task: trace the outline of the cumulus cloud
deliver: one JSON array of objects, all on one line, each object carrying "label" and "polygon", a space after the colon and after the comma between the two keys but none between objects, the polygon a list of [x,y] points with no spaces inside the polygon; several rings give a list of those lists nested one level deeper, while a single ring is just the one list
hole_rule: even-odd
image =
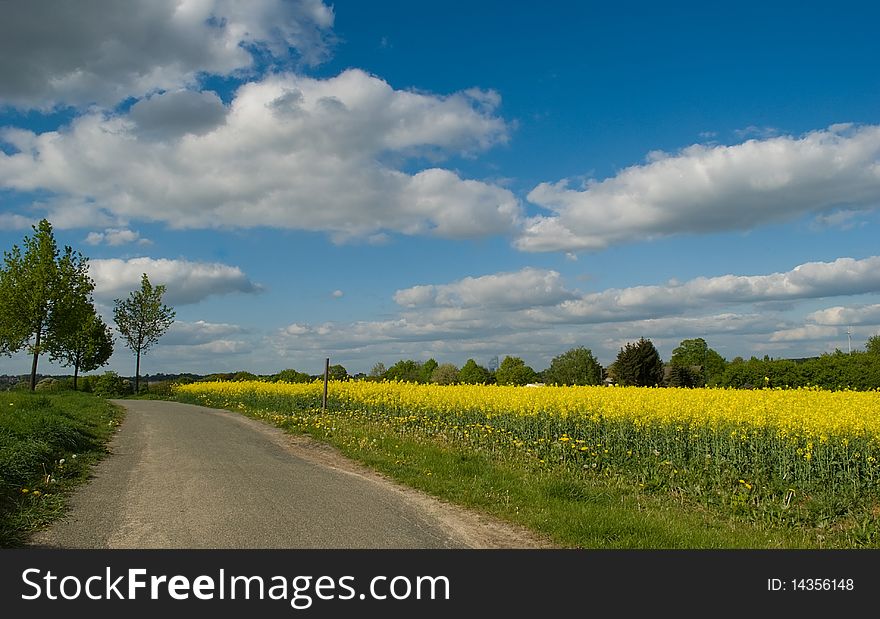
[{"label": "cumulus cloud", "polygon": [[558,272],[532,268],[463,279],[445,284],[426,284],[398,290],[393,298],[400,307],[399,313],[384,320],[318,324],[294,323],[281,330],[268,342],[280,354],[306,359],[326,353],[351,359],[442,358],[459,364],[469,356],[529,352],[538,364],[547,364],[556,355],[573,346],[587,345],[610,362],[623,344],[643,336],[650,338],[668,354],[683,338],[708,337],[716,349],[736,351],[730,356],[748,354],[762,350],[785,351],[795,345],[798,357],[832,348],[840,334],[837,323],[867,324],[880,316],[880,304],[830,309],[808,315],[805,323],[797,315],[797,302],[811,299],[880,293],[880,256],[861,259],[843,258],[829,262],[805,263],[785,272],[757,275],[732,275],[584,293],[568,289]]},{"label": "cumulus cloud", "polygon": [[830,338],[834,338],[838,336],[838,329],[835,327],[816,325],[807,325],[800,327],[780,330],[773,333],[770,338],[770,342],[794,342],[820,340],[824,340]]},{"label": "cumulus cloud", "polygon": [[[356,69],[328,79],[313,79],[290,74],[274,75],[241,86],[225,110],[209,93],[179,93],[156,96],[136,104],[127,116],[91,111],[60,130],[38,134],[20,129],[4,129],[0,137],[9,147],[0,152],[0,186],[15,191],[48,191],[66,200],[50,206],[55,215],[63,218],[66,203],[84,213],[114,221],[145,220],[164,222],[176,228],[249,227],[266,226],[328,232],[339,242],[354,237],[379,239],[385,231],[458,239],[514,232],[521,218],[521,204],[509,190],[485,182],[463,179],[451,171],[432,166],[412,174],[402,172],[393,162],[430,155],[474,152],[507,140],[508,125],[493,113],[499,99],[495,93],[473,90],[442,96],[396,90],[382,80]],[[202,125],[192,110],[214,109]]]},{"label": "cumulus cloud", "polygon": [[35,222],[32,218],[12,213],[0,213],[0,229],[9,230],[29,230]]},{"label": "cumulus cloud", "polygon": [[550,305],[555,305],[564,300],[574,298],[574,293],[566,289],[558,272],[531,268],[526,268],[516,272],[508,272],[476,277],[468,277],[450,284],[438,285],[424,285],[398,290],[394,296],[395,302],[404,307],[413,308],[423,306],[452,306],[498,308],[510,309]]},{"label": "cumulus cloud", "polygon": [[165,301],[172,306],[196,303],[210,296],[237,292],[244,293],[257,293],[262,288],[250,280],[240,268],[218,263],[193,262],[184,260],[158,259],[139,257],[126,260],[118,259],[96,259],[89,262],[90,275],[95,282],[95,297],[100,300],[111,300],[117,298],[126,298],[130,292],[140,287],[142,274],[146,273],[153,285],[166,285]]},{"label": "cumulus cloud", "polygon": [[837,306],[814,312],[807,315],[806,320],[819,325],[849,326],[847,325],[880,325],[880,304],[870,304],[872,305]]},{"label": "cumulus cloud", "polygon": [[205,134],[224,121],[226,113],[226,108],[218,96],[212,92],[183,91],[163,93],[139,101],[132,106],[129,112],[130,119],[136,124],[136,132],[140,135],[162,139],[174,138],[188,133],[196,135]]},{"label": "cumulus cloud", "polygon": [[552,212],[528,219],[515,245],[524,251],[561,251],[598,250],[612,245],[684,233],[703,233],[749,229],[771,222],[789,220],[807,214],[826,214],[841,209],[852,211],[876,208],[880,202],[880,126],[837,125],[799,137],[783,136],[748,141],[734,145],[693,145],[676,154],[652,153],[645,164],[628,167],[609,179],[588,182],[584,188],[571,187],[567,180],[537,185],[527,197],[530,201]]},{"label": "cumulus cloud", "polygon": [[237,325],[222,323],[212,323],[200,320],[195,322],[175,321],[161,340],[163,345],[202,345],[217,341],[228,341],[231,337],[239,335],[245,332],[243,328]]},{"label": "cumulus cloud", "polygon": [[84,106],[93,103],[111,106],[130,97],[138,98],[158,90],[173,90],[195,84],[202,74],[230,76],[252,69],[256,53],[278,60],[296,58],[309,65],[326,60],[332,43],[333,9],[318,0],[132,0],[123,3],[111,0],[18,2],[14,9],[4,11],[0,27],[0,102],[23,108],[51,108],[58,105]]},{"label": "cumulus cloud", "polygon": [[802,264],[787,272],[751,276],[729,275],[708,278],[700,277],[684,282],[671,282],[667,285],[639,286],[620,289],[610,289],[563,302],[553,308],[537,308],[529,311],[530,318],[542,322],[574,322],[593,323],[641,319],[655,316],[681,313],[691,308],[735,304],[854,295],[876,292],[880,292],[880,257],[874,256],[865,259],[841,258],[831,262],[814,262]]},{"label": "cumulus cloud", "polygon": [[118,246],[135,242],[141,245],[147,245],[152,243],[149,239],[141,238],[139,232],[127,229],[109,228],[101,232],[90,232],[85,239],[85,242],[90,245],[97,245],[106,244],[110,246]]}]

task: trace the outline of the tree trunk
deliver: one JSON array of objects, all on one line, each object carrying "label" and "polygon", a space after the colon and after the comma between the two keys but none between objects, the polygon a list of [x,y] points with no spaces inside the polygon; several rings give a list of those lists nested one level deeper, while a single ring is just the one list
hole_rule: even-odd
[{"label": "tree trunk", "polygon": [[79,365],[79,362],[74,363],[73,387],[73,391],[77,391],[77,381]]},{"label": "tree trunk", "polygon": [[42,326],[40,323],[36,331],[36,336],[34,348],[34,353],[30,381],[30,390],[34,392],[36,384],[36,375],[38,362],[40,341],[41,337]]},{"label": "tree trunk", "polygon": [[138,350],[137,353],[136,368],[136,372],[134,388],[134,393],[136,396],[139,392],[139,376],[140,354],[140,350]]}]

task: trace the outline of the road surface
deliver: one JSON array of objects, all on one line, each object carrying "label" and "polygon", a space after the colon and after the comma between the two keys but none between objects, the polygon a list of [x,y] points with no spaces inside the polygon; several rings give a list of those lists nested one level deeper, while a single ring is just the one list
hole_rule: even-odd
[{"label": "road surface", "polygon": [[54,548],[408,548],[541,547],[545,545],[530,534],[400,486],[338,455],[335,450],[235,413],[173,402],[141,400],[120,400],[114,402],[126,408],[126,417],[110,444],[111,454],[96,467],[93,479],[73,495],[68,516],[32,538],[31,545]]}]

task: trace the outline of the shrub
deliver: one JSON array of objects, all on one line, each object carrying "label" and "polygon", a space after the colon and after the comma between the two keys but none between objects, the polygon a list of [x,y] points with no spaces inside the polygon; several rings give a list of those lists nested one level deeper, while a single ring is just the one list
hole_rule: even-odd
[{"label": "shrub", "polygon": [[46,377],[39,380],[35,386],[35,391],[58,391],[62,389],[62,384],[57,379],[50,377]]},{"label": "shrub", "polygon": [[108,371],[96,378],[93,387],[94,393],[102,397],[118,397],[131,393],[130,381],[124,380],[115,372]]},{"label": "shrub", "polygon": [[453,384],[458,381],[459,372],[458,368],[454,365],[450,363],[444,363],[434,369],[431,375],[431,382],[442,385],[448,385]]}]

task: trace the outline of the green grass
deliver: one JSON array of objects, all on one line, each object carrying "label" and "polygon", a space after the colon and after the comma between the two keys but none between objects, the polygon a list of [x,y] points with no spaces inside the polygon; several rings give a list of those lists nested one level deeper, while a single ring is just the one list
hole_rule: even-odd
[{"label": "green grass", "polygon": [[337,447],[342,453],[371,467],[404,484],[453,503],[472,508],[528,528],[562,547],[619,549],[838,548],[876,545],[872,524],[845,519],[833,527],[792,525],[778,519],[762,521],[733,514],[718,506],[700,504],[679,491],[651,491],[623,478],[603,477],[592,472],[546,467],[530,459],[507,456],[499,458],[489,452],[465,447],[436,437],[396,433],[386,425],[339,415],[322,416],[319,411],[299,411],[292,415],[280,415],[273,412],[235,409],[244,414],[273,423],[292,433],[306,434]]},{"label": "green grass", "polygon": [[8,391],[0,393],[0,547],[14,547],[24,543],[29,534],[61,516],[66,508],[66,498],[71,489],[88,478],[90,467],[106,454],[106,443],[121,419],[122,411],[105,400],[89,394],[67,391],[44,393]]}]

